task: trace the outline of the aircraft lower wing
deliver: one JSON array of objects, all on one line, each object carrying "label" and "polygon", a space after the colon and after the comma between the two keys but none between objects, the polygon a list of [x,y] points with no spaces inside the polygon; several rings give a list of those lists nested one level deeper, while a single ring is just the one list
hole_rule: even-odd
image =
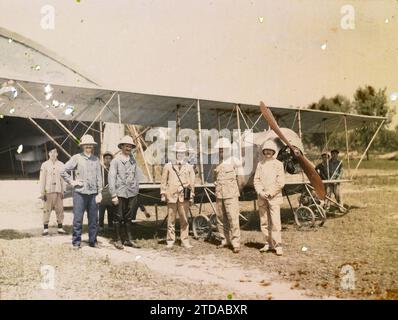
[{"label": "aircraft lower wing", "polygon": [[[160,199],[160,184],[156,183],[151,184],[149,183],[140,184],[140,201],[145,205],[161,204]],[[215,187],[213,183],[208,183],[206,184],[199,184],[195,186],[195,203],[208,203],[210,196],[211,201],[215,201],[214,191]],[[288,196],[296,194],[300,194],[304,190],[304,186],[306,183],[309,184],[309,181],[299,181],[295,182],[291,181],[287,181],[284,187],[283,195]],[[241,193],[239,200],[244,201],[257,200],[257,195],[252,185],[247,185],[249,186],[244,187]],[[340,179],[338,180],[324,180],[323,183],[325,184],[344,183],[352,181],[348,179]],[[207,195],[205,190],[205,189],[207,189]]]},{"label": "aircraft lower wing", "polygon": [[[165,204],[160,201],[160,183],[140,183],[140,202],[144,205]],[[195,196],[194,203],[208,203],[210,197],[211,201],[215,202],[215,187],[213,183],[209,183],[205,184],[197,184],[195,187]],[[309,183],[309,181],[287,181],[284,187],[283,194],[285,196],[290,196],[295,194],[299,194],[304,191],[304,185]],[[257,195],[252,185],[244,186],[239,199],[241,201],[249,201],[257,199]],[[344,183],[352,181],[348,179],[342,179],[338,180],[323,180],[324,185],[325,184]],[[72,190],[68,187],[64,198],[69,198],[72,194]],[[208,192],[206,194],[205,188]]]}]

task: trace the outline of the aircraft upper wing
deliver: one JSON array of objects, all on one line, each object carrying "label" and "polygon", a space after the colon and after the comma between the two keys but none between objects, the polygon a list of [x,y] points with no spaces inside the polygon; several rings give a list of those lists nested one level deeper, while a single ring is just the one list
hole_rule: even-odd
[{"label": "aircraft upper wing", "polygon": [[[90,122],[99,119],[98,114],[103,110],[101,114],[101,121],[118,123],[119,100],[120,101],[121,119],[122,123],[158,127],[168,127],[168,121],[175,121],[177,105],[179,109],[182,128],[197,128],[197,114],[196,109],[197,99],[191,98],[175,97],[125,92],[118,92],[119,99],[113,90],[51,85],[51,98],[46,99],[45,83],[22,81],[15,81],[11,84],[18,90],[16,97],[0,96],[0,114],[19,117],[29,117],[41,119],[52,119],[52,115],[60,120],[73,120]],[[386,119],[382,117],[368,116],[304,109],[280,107],[270,107],[280,125],[296,130],[298,125],[297,113],[300,109],[301,128],[304,133],[321,133],[334,131],[340,126],[344,128],[343,117],[346,117],[348,130]],[[236,103],[204,100],[200,100],[202,124],[203,129],[218,128],[218,116],[220,120],[221,127],[237,128],[236,114],[232,112]],[[264,119],[258,119],[261,115],[257,105],[240,104],[240,108],[245,116],[249,126],[255,123],[255,131],[259,131],[269,128]],[[0,85],[6,83],[10,79],[0,78]],[[241,129],[247,128],[241,120]],[[70,112],[73,107],[73,112],[67,113],[67,108]],[[40,102],[35,101],[32,96]]]}]

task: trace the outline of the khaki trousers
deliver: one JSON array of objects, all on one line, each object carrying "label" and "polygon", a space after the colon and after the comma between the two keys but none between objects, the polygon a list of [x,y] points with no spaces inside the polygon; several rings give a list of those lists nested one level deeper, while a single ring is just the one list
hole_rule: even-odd
[{"label": "khaki trousers", "polygon": [[47,193],[46,196],[46,200],[44,204],[43,220],[43,224],[48,224],[50,219],[50,215],[53,209],[54,211],[55,209],[58,224],[62,224],[64,219],[64,215],[63,200],[61,196],[61,193],[57,193],[55,192],[53,193]]},{"label": "khaki trousers", "polygon": [[265,237],[271,249],[277,246],[281,246],[282,242],[281,235],[281,225],[280,208],[280,204],[273,204],[267,201],[259,201],[259,206],[260,224],[261,230]]},{"label": "khaki trousers", "polygon": [[334,197],[335,195],[336,202],[342,205],[342,199],[341,194],[340,183],[335,183],[333,184],[327,184],[326,191],[327,195],[331,198],[333,193]]},{"label": "khaki trousers", "polygon": [[182,243],[189,243],[189,224],[187,219],[189,212],[189,201],[185,201],[181,202],[179,201],[176,203],[168,203],[167,206],[168,217],[167,226],[167,243],[172,245],[175,241],[175,226],[177,214],[179,215],[180,227],[180,237]]},{"label": "khaki trousers", "polygon": [[238,197],[234,197],[227,199],[221,199],[217,198],[216,202],[217,208],[217,224],[218,232],[220,233],[223,244],[231,244],[235,248],[239,248],[240,244],[240,236],[239,213],[239,202]]}]

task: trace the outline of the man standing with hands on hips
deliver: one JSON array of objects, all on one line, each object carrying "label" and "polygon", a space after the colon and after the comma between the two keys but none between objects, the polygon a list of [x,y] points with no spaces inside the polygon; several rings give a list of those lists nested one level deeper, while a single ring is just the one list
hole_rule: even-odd
[{"label": "man standing with hands on hips", "polygon": [[[98,218],[98,207],[97,203],[101,202],[102,197],[101,194],[103,188],[101,167],[99,159],[93,154],[94,146],[97,145],[92,136],[87,134],[83,136],[79,145],[82,149],[82,152],[71,157],[71,159],[65,164],[64,169],[61,173],[62,178],[73,187],[73,227],[72,244],[75,249],[79,249],[81,245],[81,237],[84,213],[87,210],[88,220],[89,246],[98,248],[98,244],[96,239]],[[75,178],[74,180],[69,172],[75,171]]]},{"label": "man standing with hands on hips", "polygon": [[[132,151],[136,146],[130,136],[125,136],[120,141],[117,148],[121,149],[121,153],[114,158],[111,163],[108,175],[109,188],[112,198],[112,202],[116,207],[114,214],[114,224],[115,228],[114,241],[114,246],[118,249],[122,249],[126,246],[137,248],[141,247],[132,240],[132,209],[137,205],[139,189],[139,183],[143,176],[132,153]],[[126,237],[124,237],[123,231],[125,231]]]},{"label": "man standing with hands on hips", "polygon": [[264,247],[260,249],[260,252],[265,252],[275,250],[277,255],[280,256],[283,254],[282,248],[281,227],[280,206],[283,200],[282,195],[282,189],[285,183],[285,179],[283,163],[274,158],[277,150],[276,142],[269,140],[263,143],[262,147],[263,159],[258,163],[254,178],[254,186],[258,196],[259,213],[260,217],[261,230],[265,236],[266,239],[266,243]]}]

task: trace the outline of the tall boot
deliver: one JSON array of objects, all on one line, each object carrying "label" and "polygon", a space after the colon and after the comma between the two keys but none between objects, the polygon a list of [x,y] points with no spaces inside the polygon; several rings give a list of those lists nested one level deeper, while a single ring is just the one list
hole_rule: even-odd
[{"label": "tall boot", "polygon": [[115,222],[114,225],[115,225],[114,238],[114,245],[116,248],[120,250],[124,248],[121,239],[121,227],[119,222]]},{"label": "tall boot", "polygon": [[124,243],[125,246],[127,246],[135,248],[140,248],[140,246],[133,241],[132,238],[132,224],[130,220],[126,221],[125,222],[125,227],[126,231],[127,239]]}]

